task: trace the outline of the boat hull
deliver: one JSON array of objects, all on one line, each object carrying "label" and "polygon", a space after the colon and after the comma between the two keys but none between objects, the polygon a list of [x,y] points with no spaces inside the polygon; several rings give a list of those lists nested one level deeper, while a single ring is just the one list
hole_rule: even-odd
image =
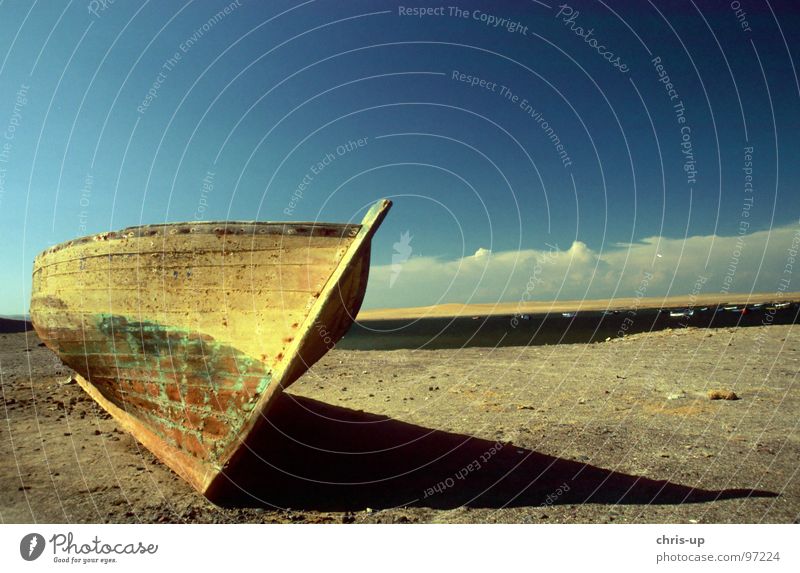
[{"label": "boat hull", "polygon": [[46,250],[34,262],[31,320],[41,339],[74,371],[81,386],[130,433],[199,491],[212,498],[225,482],[224,470],[239,459],[238,451],[255,439],[274,399],[343,337],[360,308],[367,282],[371,238],[391,203],[382,202],[372,208],[361,225],[294,223],[190,223],[140,227],[84,238]]}]

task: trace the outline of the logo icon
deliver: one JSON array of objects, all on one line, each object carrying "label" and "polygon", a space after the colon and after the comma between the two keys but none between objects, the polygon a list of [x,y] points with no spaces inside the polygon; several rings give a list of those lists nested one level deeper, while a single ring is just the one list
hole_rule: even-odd
[{"label": "logo icon", "polygon": [[45,540],[43,536],[37,533],[30,533],[23,537],[20,543],[20,553],[23,559],[27,561],[34,561],[42,554],[45,548]]},{"label": "logo icon", "polygon": [[410,258],[413,250],[410,243],[413,238],[408,230],[401,234],[399,241],[394,243],[393,246],[395,252],[392,255],[392,259],[390,279],[390,289],[394,284],[401,272],[403,264]]}]

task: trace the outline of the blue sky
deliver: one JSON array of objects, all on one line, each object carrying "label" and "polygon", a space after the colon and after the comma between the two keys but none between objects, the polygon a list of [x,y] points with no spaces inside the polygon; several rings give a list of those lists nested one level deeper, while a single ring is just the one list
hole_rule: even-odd
[{"label": "blue sky", "polygon": [[[390,196],[396,204],[373,243],[373,270],[366,307],[412,306],[442,302],[514,302],[523,297],[536,299],[632,296],[644,272],[655,273],[648,295],[688,294],[704,276],[703,293],[800,290],[788,266],[800,218],[799,168],[800,88],[794,63],[800,62],[800,7],[791,2],[584,2],[459,2],[450,4],[368,1],[20,2],[0,2],[0,254],[6,278],[0,286],[0,315],[27,312],[32,258],[47,246],[79,236],[137,224],[205,219],[358,221],[371,201]],[[311,168],[329,154],[335,158],[315,174]],[[311,180],[300,199],[293,195],[304,178]]]}]

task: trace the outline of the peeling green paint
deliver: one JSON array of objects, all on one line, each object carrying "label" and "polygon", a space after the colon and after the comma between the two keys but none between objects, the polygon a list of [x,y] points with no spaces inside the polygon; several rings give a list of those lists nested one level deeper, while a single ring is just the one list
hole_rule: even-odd
[{"label": "peeling green paint", "polygon": [[[115,393],[123,396],[120,406],[143,422],[170,445],[190,451],[177,442],[172,432],[193,437],[209,450],[210,461],[214,463],[230,441],[236,439],[240,430],[252,413],[256,403],[271,382],[272,374],[268,365],[208,335],[184,328],[143,321],[133,321],[124,316],[100,314],[93,321],[103,340],[86,346],[79,352],[65,353],[64,358],[80,373],[103,391],[102,380],[117,382]],[[92,369],[118,370],[121,374],[131,369],[131,383],[140,382],[144,385],[156,385],[158,396],[124,389],[119,377],[92,376]],[[225,434],[212,437],[206,431],[212,420],[224,423]],[[155,412],[135,406],[136,399],[148,400],[158,408]],[[180,402],[169,396],[169,385],[177,385]],[[229,402],[222,407],[217,399],[221,397]],[[113,401],[119,401],[118,396],[107,396]],[[149,374],[148,378],[141,378],[141,372]],[[98,338],[87,333],[87,338]],[[193,424],[190,417],[200,422]]]}]

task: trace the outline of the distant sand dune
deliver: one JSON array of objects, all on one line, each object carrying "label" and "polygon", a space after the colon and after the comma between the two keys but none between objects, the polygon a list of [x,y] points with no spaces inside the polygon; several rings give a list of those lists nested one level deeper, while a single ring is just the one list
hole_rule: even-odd
[{"label": "distant sand dune", "polygon": [[785,301],[800,302],[800,291],[780,294],[772,293],[732,293],[724,296],[719,293],[704,294],[693,297],[688,296],[627,298],[587,300],[553,301],[531,301],[519,303],[462,304],[456,303],[417,307],[362,310],[358,316],[359,320],[403,319],[408,318],[466,316],[480,316],[521,313],[532,314],[536,313],[617,310],[636,308],[664,308],[713,306],[718,304],[731,305],[753,304]]}]

